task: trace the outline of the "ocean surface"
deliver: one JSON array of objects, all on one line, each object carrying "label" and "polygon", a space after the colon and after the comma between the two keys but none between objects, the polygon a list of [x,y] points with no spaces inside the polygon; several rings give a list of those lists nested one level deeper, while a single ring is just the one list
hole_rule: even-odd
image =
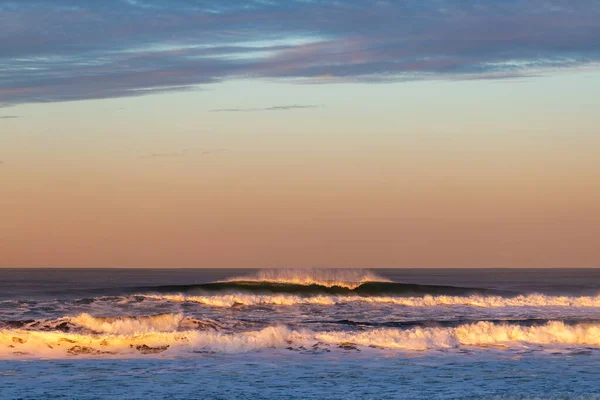
[{"label": "ocean surface", "polygon": [[527,269],[435,270],[387,269],[377,270],[303,269],[258,270],[238,269],[0,269],[0,399],[197,399],[355,399],[600,399],[600,269]]}]

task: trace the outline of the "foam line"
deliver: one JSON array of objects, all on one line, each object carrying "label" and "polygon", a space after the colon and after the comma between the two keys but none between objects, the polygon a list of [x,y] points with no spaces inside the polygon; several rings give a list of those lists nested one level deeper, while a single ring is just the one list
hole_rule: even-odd
[{"label": "foam line", "polygon": [[[297,350],[316,349],[349,350],[374,347],[384,349],[408,351],[422,351],[440,349],[456,349],[464,347],[489,347],[510,349],[526,347],[531,345],[550,346],[580,345],[600,347],[600,325],[592,323],[569,325],[559,321],[551,321],[541,326],[519,326],[487,322],[467,324],[452,328],[426,328],[420,327],[408,329],[386,328],[354,332],[297,330],[282,326],[269,327],[255,331],[227,333],[212,330],[204,331],[193,330],[162,332],[156,331],[132,334],[92,334],[33,331],[10,329],[0,331],[0,358],[41,357],[59,358],[70,357],[131,357],[164,355],[168,356],[193,352],[242,353],[272,348]],[[163,321],[155,323],[164,328]]]},{"label": "foam line", "polygon": [[521,295],[514,297],[490,296],[473,295],[469,296],[434,296],[428,295],[421,297],[364,296],[333,296],[327,295],[305,296],[277,294],[267,295],[232,293],[234,294],[197,296],[179,294],[165,295],[146,294],[138,295],[151,299],[178,302],[193,302],[215,307],[229,307],[241,305],[248,306],[264,305],[275,306],[289,306],[305,304],[331,306],[339,304],[358,303],[388,304],[411,307],[425,307],[461,305],[485,308],[506,307],[600,307],[600,296],[584,296],[580,297],[560,296],[549,296],[541,294]]}]

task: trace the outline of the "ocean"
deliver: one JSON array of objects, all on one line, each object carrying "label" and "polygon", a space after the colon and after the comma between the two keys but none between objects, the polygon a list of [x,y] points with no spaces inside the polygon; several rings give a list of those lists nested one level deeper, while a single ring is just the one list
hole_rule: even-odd
[{"label": "ocean", "polygon": [[600,269],[275,269],[0,269],[0,399],[163,399],[600,399]]}]

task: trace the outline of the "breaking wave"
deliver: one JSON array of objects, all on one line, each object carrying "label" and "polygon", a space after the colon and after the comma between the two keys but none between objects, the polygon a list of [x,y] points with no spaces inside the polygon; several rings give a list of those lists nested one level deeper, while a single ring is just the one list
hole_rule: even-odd
[{"label": "breaking wave", "polygon": [[[560,321],[551,321],[545,324],[534,326],[524,326],[487,322],[480,322],[445,328],[419,327],[409,329],[383,328],[364,331],[315,331],[278,326],[273,326],[254,331],[226,333],[214,330],[148,331],[141,333],[68,333],[57,331],[30,331],[22,329],[5,329],[0,331],[0,358],[31,357],[61,358],[75,356],[85,356],[89,357],[174,355],[199,352],[238,353],[257,351],[270,348],[310,353],[337,351],[358,351],[370,348],[406,351],[420,351],[446,349],[481,348],[520,349],[532,346],[565,346],[578,345],[600,347],[600,325],[596,323],[586,323],[570,325]],[[154,322],[162,328],[173,322],[166,319]],[[114,328],[102,325],[103,329],[110,331]]]},{"label": "breaking wave", "polygon": [[391,282],[387,279],[383,278],[368,270],[360,269],[318,269],[267,269],[259,270],[254,276],[238,277],[230,278],[225,282],[257,282],[287,284],[307,286],[316,285],[330,288],[333,287],[340,287],[350,289],[355,289],[365,283],[370,282]]},{"label": "breaking wave", "polygon": [[580,297],[558,296],[550,296],[541,294],[521,295],[513,297],[473,295],[467,296],[449,296],[445,295],[437,296],[426,295],[422,297],[363,296],[355,295],[323,295],[305,296],[281,294],[254,294],[232,293],[230,294],[201,296],[178,294],[169,294],[161,295],[149,294],[139,295],[146,298],[179,302],[192,302],[215,307],[249,306],[266,305],[272,306],[313,305],[333,305],[355,303],[388,304],[411,307],[452,306],[457,305],[487,308],[502,307],[600,307],[600,296],[584,296]]},{"label": "breaking wave", "polygon": [[396,282],[383,278],[368,270],[358,269],[266,269],[259,271],[253,275],[236,277],[223,281],[199,284],[158,286],[154,287],[137,287],[137,292],[171,293],[176,292],[191,294],[200,294],[212,292],[241,293],[273,293],[307,295],[323,294],[338,295],[384,296],[386,295],[407,296],[442,295],[462,296],[474,294],[503,295],[509,296],[519,294],[514,292],[482,288],[457,287],[453,286],[413,284]]},{"label": "breaking wave", "polygon": [[464,296],[474,294],[503,295],[516,295],[515,293],[489,289],[477,288],[468,288],[448,286],[412,284],[389,282],[366,282],[361,284],[357,282],[355,287],[351,288],[349,282],[345,282],[346,286],[341,286],[330,284],[323,285],[315,283],[309,284],[304,284],[285,282],[255,281],[243,281],[237,280],[229,282],[220,282],[192,285],[186,285],[151,287],[137,288],[139,292],[143,291],[159,293],[171,293],[178,292],[190,294],[199,294],[216,292],[235,293],[272,293],[306,295],[349,295],[372,296],[415,296],[438,295]]},{"label": "breaking wave", "polygon": [[217,329],[219,324],[211,320],[201,320],[189,317],[185,317],[181,314],[164,314],[152,316],[134,317],[114,317],[110,318],[102,317],[94,317],[85,313],[69,319],[71,323],[96,333],[123,334],[135,334],[155,332],[170,332],[180,330],[199,329],[203,330],[208,329]]},{"label": "breaking wave", "polygon": [[83,313],[73,317],[65,317],[54,319],[11,321],[0,321],[0,329],[18,329],[24,331],[31,331],[50,332],[54,331],[98,334],[134,335],[157,332],[169,332],[195,329],[196,330],[218,329],[222,326],[216,321],[186,317],[181,314],[162,314],[149,316],[131,317],[94,317],[86,313]]},{"label": "breaking wave", "polygon": [[102,318],[94,317],[88,314],[82,314],[70,319],[72,323],[95,332],[117,334],[130,334],[154,332],[167,332],[177,330],[184,317],[182,314],[165,314],[153,316],[139,317],[136,318],[128,317]]}]

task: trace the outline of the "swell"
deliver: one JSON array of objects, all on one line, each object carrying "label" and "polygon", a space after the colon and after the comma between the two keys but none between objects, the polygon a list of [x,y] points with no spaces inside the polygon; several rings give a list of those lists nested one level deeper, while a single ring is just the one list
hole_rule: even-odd
[{"label": "swell", "polygon": [[410,307],[456,306],[459,305],[485,308],[508,307],[600,307],[600,296],[583,296],[579,297],[561,296],[550,296],[541,294],[521,295],[509,297],[474,294],[467,296],[437,296],[427,295],[415,297],[389,296],[329,295],[316,294],[311,296],[283,294],[254,294],[232,293],[231,294],[201,295],[169,294],[150,294],[138,295],[145,298],[178,302],[192,302],[214,307],[255,306],[263,305],[276,306],[311,305],[321,305],[328,306],[357,303],[374,304],[387,304]]},{"label": "swell", "polygon": [[141,287],[136,290],[140,291],[146,291],[160,293],[171,293],[176,292],[192,294],[222,292],[229,293],[241,292],[250,293],[266,293],[312,295],[347,295],[370,296],[382,296],[389,295],[411,297],[422,297],[428,295],[468,296],[474,294],[505,295],[517,295],[513,292],[479,288],[470,288],[447,286],[411,284],[388,282],[366,282],[354,287],[339,286],[335,285],[329,286],[317,284],[302,284],[282,282],[252,281],[232,281],[230,282],[220,282],[190,285],[173,285],[153,287]]},{"label": "swell", "polygon": [[235,277],[222,281],[209,283],[186,285],[172,285],[138,288],[138,291],[145,290],[163,293],[175,292],[188,293],[221,292],[281,293],[294,294],[315,294],[375,296],[380,295],[411,296],[440,295],[467,295],[476,293],[503,294],[509,295],[515,293],[481,288],[469,288],[449,286],[412,284],[393,282],[376,274],[372,271],[361,269],[263,269],[249,276]]},{"label": "swell", "polygon": [[584,323],[569,325],[559,321],[551,321],[541,325],[525,326],[491,322],[480,322],[452,327],[416,327],[408,329],[392,328],[381,328],[358,331],[315,331],[304,329],[294,329],[284,326],[273,326],[254,331],[230,333],[192,330],[169,332],[149,332],[137,334],[95,334],[31,331],[19,329],[0,330],[0,358],[34,357],[62,358],[75,356],[90,357],[131,357],[165,355],[170,357],[184,354],[210,352],[221,353],[240,353],[270,349],[289,350],[310,353],[333,351],[358,351],[371,348],[405,351],[447,350],[452,349],[462,350],[478,348],[530,349],[532,345],[546,347],[584,346],[600,351],[600,325],[596,323]]}]

